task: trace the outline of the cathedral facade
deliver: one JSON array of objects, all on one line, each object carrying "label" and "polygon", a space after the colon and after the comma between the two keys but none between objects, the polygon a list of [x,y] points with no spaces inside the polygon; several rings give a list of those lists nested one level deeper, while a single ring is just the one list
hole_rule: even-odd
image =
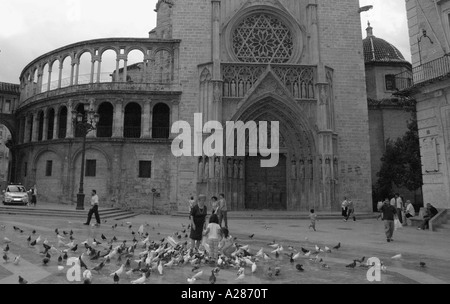
[{"label": "cathedral facade", "polygon": [[[44,200],[57,203],[71,203],[75,201],[80,173],[82,139],[72,123],[74,117],[88,109],[101,115],[96,130],[88,134],[86,149],[85,192],[96,188],[105,205],[169,212],[187,210],[189,197],[204,194],[211,196],[224,192],[232,211],[257,210],[306,211],[312,208],[321,211],[339,211],[344,195],[353,200],[360,211],[371,211],[371,167],[365,70],[358,0],[159,0],[156,9],[158,26],[149,33],[149,38],[109,38],[76,43],[42,55],[27,66],[21,74],[21,96],[15,112],[16,129],[12,151],[15,155],[15,180],[30,185],[36,183]],[[279,121],[280,141],[279,164],[273,168],[261,168],[261,156],[217,156],[175,157],[170,150],[176,135],[171,128],[174,122],[185,121],[193,125],[195,113],[202,113],[204,121],[235,122]],[[106,69],[106,53],[112,55],[113,68]],[[137,53],[140,59],[130,63],[130,53]],[[83,63],[88,72],[83,76]]]}]

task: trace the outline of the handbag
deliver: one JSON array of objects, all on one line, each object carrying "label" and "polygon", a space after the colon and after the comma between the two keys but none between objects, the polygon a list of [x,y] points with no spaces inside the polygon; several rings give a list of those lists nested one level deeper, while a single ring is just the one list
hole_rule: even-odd
[{"label": "handbag", "polygon": [[403,227],[403,226],[397,217],[396,219],[395,217],[394,224],[395,230],[397,230]]}]

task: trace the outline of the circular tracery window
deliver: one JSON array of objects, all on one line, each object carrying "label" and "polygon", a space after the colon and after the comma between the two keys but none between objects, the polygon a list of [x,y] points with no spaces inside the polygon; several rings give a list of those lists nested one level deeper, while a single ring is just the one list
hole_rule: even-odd
[{"label": "circular tracery window", "polygon": [[271,15],[260,13],[249,16],[244,19],[235,29],[233,33],[233,49],[235,54],[240,61],[245,62],[272,63],[286,63],[291,59],[293,52],[293,38],[290,29],[282,22],[277,18]]}]

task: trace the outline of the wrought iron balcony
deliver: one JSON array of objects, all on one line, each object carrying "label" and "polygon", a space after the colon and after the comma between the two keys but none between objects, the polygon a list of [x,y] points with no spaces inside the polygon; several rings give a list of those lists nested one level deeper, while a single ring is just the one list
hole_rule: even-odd
[{"label": "wrought iron balcony", "polygon": [[427,82],[438,80],[450,76],[450,54],[443,55],[444,56],[426,63],[413,68],[412,73],[408,71],[395,75],[396,89],[400,91],[409,89],[417,85],[423,84]]}]

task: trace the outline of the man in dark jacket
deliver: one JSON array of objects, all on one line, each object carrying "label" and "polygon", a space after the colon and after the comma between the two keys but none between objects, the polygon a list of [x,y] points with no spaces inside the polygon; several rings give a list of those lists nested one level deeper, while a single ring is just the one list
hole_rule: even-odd
[{"label": "man in dark jacket", "polygon": [[397,211],[394,206],[390,205],[389,201],[386,200],[380,209],[383,215],[383,219],[385,223],[385,230],[387,241],[387,242],[391,242],[394,240],[392,239],[395,228],[394,221],[396,213],[397,215]]},{"label": "man in dark jacket", "polygon": [[424,217],[423,223],[421,225],[418,229],[419,230],[424,230],[429,229],[429,224],[430,220],[438,214],[438,210],[430,204],[428,202],[427,206],[426,213]]}]

